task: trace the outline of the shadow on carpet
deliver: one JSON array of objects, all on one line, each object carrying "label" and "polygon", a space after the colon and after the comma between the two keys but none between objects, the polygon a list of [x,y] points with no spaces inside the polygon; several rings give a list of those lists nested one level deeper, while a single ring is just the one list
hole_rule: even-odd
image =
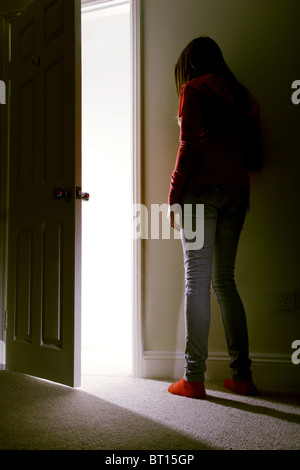
[{"label": "shadow on carpet", "polygon": [[158,450],[205,450],[216,449],[207,444],[145,417],[82,391],[66,387],[8,371],[1,371],[0,376],[0,450]]}]

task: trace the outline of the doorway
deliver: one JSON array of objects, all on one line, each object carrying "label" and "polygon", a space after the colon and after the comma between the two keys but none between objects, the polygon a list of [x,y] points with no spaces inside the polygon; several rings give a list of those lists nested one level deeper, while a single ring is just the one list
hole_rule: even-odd
[{"label": "doorway", "polygon": [[131,95],[130,6],[129,1],[96,3],[82,9],[82,189],[90,194],[90,201],[82,203],[82,375],[132,376],[132,341],[132,229],[131,225],[132,189],[131,114]]}]

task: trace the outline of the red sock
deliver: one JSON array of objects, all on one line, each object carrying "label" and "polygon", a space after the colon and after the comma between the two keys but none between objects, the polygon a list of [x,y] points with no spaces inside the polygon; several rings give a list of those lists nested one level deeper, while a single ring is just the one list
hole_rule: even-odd
[{"label": "red sock", "polygon": [[206,394],[205,387],[203,382],[189,382],[182,378],[181,380],[177,382],[170,385],[168,389],[169,392],[176,395],[179,395],[191,398],[205,398]]},{"label": "red sock", "polygon": [[233,381],[230,377],[230,379],[226,379],[224,382],[224,387],[229,389],[241,395],[256,395],[258,391],[257,390],[252,380],[248,381],[240,382]]}]

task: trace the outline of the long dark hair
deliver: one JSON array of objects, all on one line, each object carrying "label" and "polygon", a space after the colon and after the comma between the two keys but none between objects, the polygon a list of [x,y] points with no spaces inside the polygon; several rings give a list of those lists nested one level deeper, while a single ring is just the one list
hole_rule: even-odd
[{"label": "long dark hair", "polygon": [[219,74],[226,77],[238,107],[243,108],[249,108],[249,95],[248,91],[236,78],[226,63],[221,50],[217,43],[209,37],[205,36],[201,36],[191,41],[182,52],[175,67],[174,74],[175,86],[178,97],[180,97],[180,91],[183,85],[189,81],[206,74]]}]

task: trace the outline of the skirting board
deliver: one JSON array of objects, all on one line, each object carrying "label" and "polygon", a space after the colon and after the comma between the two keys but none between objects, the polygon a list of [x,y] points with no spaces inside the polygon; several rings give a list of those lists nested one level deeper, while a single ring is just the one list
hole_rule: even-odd
[{"label": "skirting board", "polygon": [[[300,364],[296,365],[292,363],[291,356],[286,355],[264,354],[256,354],[251,354],[253,379],[258,384],[274,385],[281,386],[296,387],[300,386]],[[184,361],[183,357],[184,353],[175,353],[167,351],[144,351],[143,358],[143,377],[150,379],[180,379],[183,375]],[[219,352],[217,353],[210,353],[206,365],[207,367],[205,379],[213,381],[222,381],[230,376],[229,361],[229,357],[227,353]]]}]

